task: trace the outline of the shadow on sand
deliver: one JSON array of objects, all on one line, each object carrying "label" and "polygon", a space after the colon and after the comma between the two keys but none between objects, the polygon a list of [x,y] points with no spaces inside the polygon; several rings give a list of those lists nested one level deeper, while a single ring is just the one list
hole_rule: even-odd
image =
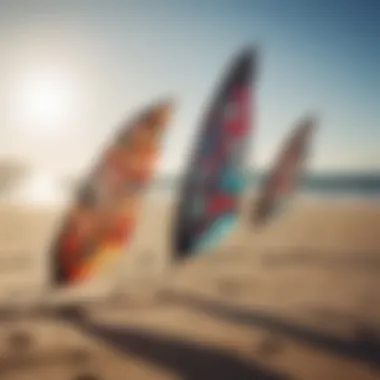
[{"label": "shadow on sand", "polygon": [[212,317],[222,319],[235,324],[247,326],[254,328],[263,328],[270,331],[273,334],[279,334],[286,338],[295,340],[338,355],[365,362],[380,370],[380,339],[370,328],[362,326],[355,331],[356,339],[347,339],[314,330],[306,326],[302,326],[296,323],[263,311],[253,310],[249,310],[233,306],[229,306],[216,301],[203,299],[195,296],[170,292],[165,292],[161,297],[164,302],[173,302],[182,306],[189,307]]},{"label": "shadow on sand", "polygon": [[343,251],[334,251],[323,249],[315,249],[298,247],[281,249],[266,247],[260,257],[261,264],[265,267],[273,269],[286,267],[303,266],[307,266],[311,265],[315,267],[327,268],[342,271],[348,270],[357,272],[359,270],[368,271],[377,273],[380,269],[380,257],[378,251],[351,252]]},{"label": "shadow on sand", "polygon": [[62,315],[64,319],[72,323],[86,333],[97,339],[101,340],[119,351],[129,355],[136,355],[152,363],[176,372],[185,380],[196,380],[223,379],[289,380],[288,376],[279,374],[263,368],[251,362],[244,362],[223,350],[175,338],[133,327],[112,327],[92,322],[84,316],[73,312]]},{"label": "shadow on sand", "polygon": [[2,355],[0,358],[0,379],[7,379],[10,374],[19,371],[24,372],[38,370],[42,368],[46,370],[52,367],[80,367],[91,361],[91,354],[84,351],[74,349],[60,348],[61,349],[42,352],[38,352],[38,350],[30,350],[27,352],[16,352],[12,355]]}]

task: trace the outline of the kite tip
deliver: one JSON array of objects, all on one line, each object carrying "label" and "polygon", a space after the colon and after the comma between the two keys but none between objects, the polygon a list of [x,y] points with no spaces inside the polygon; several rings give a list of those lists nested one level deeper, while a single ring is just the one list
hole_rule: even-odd
[{"label": "kite tip", "polygon": [[160,100],[159,103],[162,107],[174,108],[177,102],[177,98],[173,96],[167,97],[165,97]]},{"label": "kite tip", "polygon": [[175,98],[171,97],[163,98],[154,102],[142,115],[143,118],[146,118],[155,124],[159,125],[163,127],[167,124],[173,113],[176,103]]},{"label": "kite tip", "polygon": [[315,130],[320,122],[320,117],[319,113],[315,112],[314,113],[310,113],[304,117],[303,122],[303,123],[307,129],[311,130]]},{"label": "kite tip", "polygon": [[155,102],[152,108],[153,108],[153,112],[156,112],[166,114],[171,114],[174,110],[176,108],[177,100],[175,97],[164,97],[166,98],[161,98],[159,101]]},{"label": "kite tip", "polygon": [[255,81],[257,77],[258,66],[259,64],[260,49],[257,45],[253,44],[247,44],[241,48],[236,56],[236,61],[235,72],[240,73],[240,76],[245,77],[247,75]]},{"label": "kite tip", "polygon": [[257,44],[249,43],[248,43],[241,47],[241,48],[239,52],[239,56],[243,57],[246,59],[255,60],[260,53],[261,49],[260,48]]}]

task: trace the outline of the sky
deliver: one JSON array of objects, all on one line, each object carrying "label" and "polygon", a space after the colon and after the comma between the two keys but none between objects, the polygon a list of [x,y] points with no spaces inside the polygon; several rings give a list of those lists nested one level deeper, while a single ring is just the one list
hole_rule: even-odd
[{"label": "sky", "polygon": [[260,50],[260,67],[254,103],[254,135],[250,146],[249,167],[265,168],[271,163],[284,138],[298,119],[310,113],[319,115],[320,125],[314,142],[311,166],[314,171],[380,171],[380,22],[380,4],[375,0],[328,0],[248,0],[244,1],[204,0],[181,1],[171,0],[38,1],[1,0],[0,9],[0,158],[21,159],[36,168],[60,175],[80,175],[85,173],[121,123],[146,106],[164,97],[175,97],[177,108],[163,143],[163,153],[158,167],[161,173],[179,173],[185,164],[203,112],[232,57],[245,45],[257,45]]}]

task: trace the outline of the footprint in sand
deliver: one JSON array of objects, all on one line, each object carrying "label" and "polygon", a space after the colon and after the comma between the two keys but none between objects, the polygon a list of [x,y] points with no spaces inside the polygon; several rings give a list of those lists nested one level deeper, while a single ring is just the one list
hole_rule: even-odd
[{"label": "footprint in sand", "polygon": [[73,365],[77,365],[80,366],[88,363],[92,358],[92,356],[90,352],[85,349],[74,349],[70,354],[70,361]]},{"label": "footprint in sand", "polygon": [[19,352],[17,353],[25,352],[31,349],[32,346],[34,342],[33,336],[29,332],[23,331],[15,331],[10,333],[7,340],[8,344],[9,347],[13,350]]},{"label": "footprint in sand", "polygon": [[267,336],[263,338],[257,349],[257,354],[260,358],[265,359],[269,359],[269,360],[276,356],[280,355],[284,350],[284,342],[277,337],[273,335],[267,335]]}]

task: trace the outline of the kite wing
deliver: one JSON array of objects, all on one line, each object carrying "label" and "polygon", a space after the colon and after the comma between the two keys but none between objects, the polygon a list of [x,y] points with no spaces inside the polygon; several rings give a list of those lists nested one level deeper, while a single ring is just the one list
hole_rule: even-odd
[{"label": "kite wing", "polygon": [[235,60],[211,107],[202,125],[191,161],[185,176],[174,227],[174,254],[176,258],[185,258],[214,245],[228,231],[235,222],[239,198],[244,186],[242,171],[242,166],[252,128],[251,121],[252,84],[256,63],[256,52],[250,49],[241,53]]},{"label": "kite wing", "polygon": [[172,104],[168,102],[162,102],[146,110],[120,130],[113,142],[104,152],[94,170],[80,188],[75,201],[65,219],[62,227],[51,248],[52,266],[52,285],[57,286],[77,284],[94,277],[104,270],[105,264],[111,262],[122,254],[125,247],[132,237],[136,227],[136,220],[139,213],[141,198],[141,191],[145,189],[150,181],[156,160],[159,153],[159,143],[172,111]]},{"label": "kite wing", "polygon": [[315,118],[307,118],[302,120],[285,143],[277,159],[273,168],[270,172],[259,195],[259,200],[253,211],[252,219],[255,224],[259,225],[264,223],[279,212],[284,209],[291,197],[296,193],[300,180],[300,176],[304,171],[304,167],[309,151],[308,147],[315,125]]}]

